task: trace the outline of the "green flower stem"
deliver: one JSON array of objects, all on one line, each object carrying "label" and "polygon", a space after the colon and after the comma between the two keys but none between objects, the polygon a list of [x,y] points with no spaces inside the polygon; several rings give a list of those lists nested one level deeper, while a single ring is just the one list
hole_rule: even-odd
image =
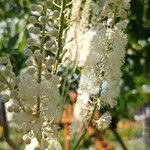
[{"label": "green flower stem", "polygon": [[61,6],[59,5],[55,2],[52,3],[57,7],[61,9]]},{"label": "green flower stem", "polygon": [[55,71],[57,74],[57,70],[59,62],[59,58],[61,51],[62,53],[63,48],[62,39],[64,27],[64,15],[65,15],[64,11],[66,7],[66,0],[61,0],[61,5],[60,18],[59,29],[58,44],[58,49],[56,53],[56,64]]},{"label": "green flower stem", "polygon": [[97,104],[95,104],[92,114],[87,127],[84,131],[80,137],[73,150],[77,150],[77,149],[81,142],[84,138],[87,132],[88,127],[90,126],[93,120],[94,116],[97,106]]},{"label": "green flower stem", "polygon": [[[0,76],[5,83],[11,91],[12,89],[13,91],[13,88],[9,82],[7,80],[4,75],[0,72]],[[25,112],[25,109],[23,105],[18,97],[15,97],[23,111]]]},{"label": "green flower stem", "polygon": [[[46,23],[43,23],[42,26],[41,41],[40,49],[40,53],[43,54],[44,52],[44,40],[46,33],[45,29],[46,31]],[[38,73],[37,78],[37,82],[40,83],[41,83],[42,79],[42,60],[38,62],[37,63]],[[36,117],[39,118],[40,117],[40,113],[41,101],[41,97],[38,97],[36,103],[37,101],[36,106]],[[41,128],[42,128],[40,123],[40,127],[39,136],[36,137],[39,143],[41,142],[42,136]],[[44,7],[44,16],[46,16],[46,7]]]},{"label": "green flower stem", "polygon": [[[41,42],[40,49],[40,53],[43,54],[44,50],[44,40],[46,32],[45,31],[46,27],[46,23],[45,22],[42,26]],[[39,61],[37,65],[38,65],[38,75],[37,82],[40,83],[41,83],[42,77],[42,61]],[[41,99],[39,96],[37,99],[36,115],[37,118],[40,117],[40,107]],[[46,8],[44,8],[44,14],[46,17]]]},{"label": "green flower stem", "polygon": [[71,5],[72,5],[73,1],[71,1],[65,5],[67,6],[67,7]]},{"label": "green flower stem", "polygon": [[[69,68],[67,68],[66,74],[63,85],[61,86],[63,86],[62,89],[61,98],[62,98],[60,102],[61,106],[61,114],[60,118],[62,118],[63,112],[65,107],[64,107],[66,103],[69,90],[70,86],[71,86],[71,82],[68,83],[67,81],[68,81]],[[76,68],[75,66],[71,71],[70,74],[71,75],[75,72]]]}]

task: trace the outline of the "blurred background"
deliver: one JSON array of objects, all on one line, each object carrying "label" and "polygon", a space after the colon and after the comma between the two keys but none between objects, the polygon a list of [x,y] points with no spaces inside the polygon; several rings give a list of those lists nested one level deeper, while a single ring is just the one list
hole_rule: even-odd
[{"label": "blurred background", "polygon": [[[129,23],[126,31],[128,38],[128,42],[126,48],[126,57],[124,65],[122,68],[122,74],[123,72],[122,81],[121,92],[118,98],[118,103],[116,107],[113,111],[113,120],[110,129],[106,130],[105,133],[101,134],[101,139],[94,142],[95,146],[102,150],[115,149],[143,150],[150,149],[150,0],[130,0],[131,7],[130,11],[128,15],[128,19]],[[23,51],[26,45],[26,39],[28,38],[29,34],[26,28],[27,21],[30,14],[29,8],[31,3],[37,2],[39,0],[0,0],[0,56],[4,56],[9,55],[11,60],[14,65],[14,70],[17,75],[20,69],[25,66],[24,62],[25,58],[23,54]],[[82,149],[89,149],[93,138],[88,137],[93,137],[96,131],[90,130],[89,128],[89,135],[84,141]],[[9,148],[3,140],[3,131],[0,125],[0,150],[9,150]],[[20,144],[21,144],[20,135],[12,130],[11,135],[12,139]]]}]

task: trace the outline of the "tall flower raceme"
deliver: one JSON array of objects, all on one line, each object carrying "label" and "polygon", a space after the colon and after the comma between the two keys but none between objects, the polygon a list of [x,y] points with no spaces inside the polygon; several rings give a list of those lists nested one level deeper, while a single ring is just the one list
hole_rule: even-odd
[{"label": "tall flower raceme", "polygon": [[[64,57],[63,58],[64,63],[68,63],[73,62],[74,66],[82,67],[84,65],[86,58],[87,57],[89,53],[90,42],[92,39],[94,34],[95,33],[89,30],[88,29],[90,24],[89,23],[90,12],[91,8],[90,9],[91,0],[87,0],[83,6],[82,4],[82,0],[74,0],[73,3],[71,15],[70,20],[70,27],[67,32],[66,42],[65,47],[67,50]],[[82,45],[85,43],[86,41],[86,45]]]},{"label": "tall flower raceme", "polygon": [[103,127],[111,122],[111,116],[109,112],[105,112],[98,120],[94,118],[94,111],[101,110],[102,107],[106,105],[110,106],[110,109],[114,107],[116,103],[115,99],[119,93],[119,86],[121,78],[121,67],[124,61],[125,54],[126,36],[124,32],[127,24],[126,16],[130,5],[128,0],[115,0],[99,1],[96,3],[90,0],[82,1],[78,0],[74,0],[73,3],[71,21],[71,26],[68,31],[68,34],[66,46],[68,49],[64,60],[68,61],[67,57],[73,63],[82,68],[81,73],[81,77],[79,85],[77,102],[75,106],[74,114],[77,121],[83,122],[87,126],[94,123],[97,128],[102,130]]},{"label": "tall flower raceme", "polygon": [[[11,94],[5,94],[3,91],[0,95],[4,102],[8,102],[10,98],[14,98],[14,103],[8,107],[8,111],[14,113],[14,121],[17,125],[17,129],[24,133],[23,140],[26,145],[30,145],[31,141],[32,140],[36,141],[36,145],[30,149],[38,149],[42,150],[47,149],[54,150],[58,150],[62,149],[56,137],[53,128],[55,121],[59,119],[58,117],[60,114],[59,110],[57,107],[60,97],[58,85],[59,85],[59,76],[57,76],[58,69],[60,61],[60,55],[62,51],[63,47],[63,42],[65,18],[65,7],[66,5],[65,0],[62,0],[61,7],[55,3],[54,4],[52,0],[48,0],[44,2],[39,4],[33,4],[31,7],[31,11],[33,15],[29,17],[29,23],[28,29],[30,36],[27,40],[28,47],[24,52],[27,58],[26,63],[26,68],[21,71],[20,76],[16,76],[14,72],[11,63],[7,57],[0,57],[0,64],[2,64],[0,71],[0,83],[2,91],[9,89]],[[50,8],[58,8],[58,10],[53,10]]]},{"label": "tall flower raceme", "polygon": [[[127,0],[111,0],[94,2],[91,0],[73,0],[70,20],[65,22],[66,13],[67,11],[66,7],[72,3],[66,4],[66,0],[62,0],[60,6],[51,0],[47,0],[39,4],[32,4],[31,9],[33,15],[29,17],[29,24],[28,28],[30,36],[27,41],[28,48],[26,49],[24,53],[27,57],[26,64],[26,68],[22,70],[19,76],[16,76],[10,61],[7,57],[0,57],[0,87],[1,93],[0,96],[3,101],[7,103],[11,97],[15,102],[8,107],[8,111],[14,113],[14,120],[16,123],[19,130],[24,133],[23,139],[25,144],[29,146],[32,140],[34,140],[36,144],[34,148],[44,150],[44,149],[57,150],[62,149],[55,135],[54,126],[60,112],[57,106],[61,96],[67,97],[67,90],[70,84],[64,84],[63,88],[67,88],[60,94],[59,88],[60,80],[58,74],[59,66],[69,64],[66,68],[72,69],[71,75],[77,67],[81,68],[81,76],[79,85],[77,102],[75,106],[74,117],[77,120],[84,123],[86,132],[88,125],[93,124],[100,130],[109,124],[111,120],[111,116],[110,112],[106,112],[99,118],[94,118],[95,112],[100,110],[103,106],[108,105],[112,108],[116,105],[115,99],[119,93],[119,84],[121,76],[121,71],[120,71],[125,55],[124,49],[126,42],[126,37],[124,33],[127,23],[125,19],[128,10],[130,6]],[[68,76],[67,74],[64,83],[67,83]],[[9,92],[2,92],[8,90],[9,88]]]}]

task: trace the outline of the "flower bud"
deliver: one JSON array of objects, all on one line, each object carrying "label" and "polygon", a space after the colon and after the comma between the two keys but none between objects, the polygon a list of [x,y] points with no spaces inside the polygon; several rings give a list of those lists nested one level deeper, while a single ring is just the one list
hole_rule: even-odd
[{"label": "flower bud", "polygon": [[10,95],[12,98],[16,98],[18,95],[18,91],[16,90],[12,90]]},{"label": "flower bud", "polygon": [[46,60],[45,64],[47,68],[51,67],[55,62],[55,58],[53,57],[47,57]]},{"label": "flower bud", "polygon": [[43,23],[47,23],[48,21],[48,17],[46,16],[40,16],[39,19],[40,22]]},{"label": "flower bud", "polygon": [[36,55],[37,60],[39,61],[43,61],[44,59],[44,55],[43,54],[40,54]]},{"label": "flower bud", "polygon": [[14,72],[10,72],[9,77],[13,79],[16,77],[15,73]]},{"label": "flower bud", "polygon": [[33,26],[29,28],[29,32],[32,33],[34,33],[34,27]]},{"label": "flower bud", "polygon": [[27,67],[28,66],[32,66],[33,65],[33,61],[31,59],[27,59],[26,62]]},{"label": "flower bud", "polygon": [[131,6],[130,3],[126,3],[125,5],[125,9],[128,9],[126,10],[130,9]]},{"label": "flower bud", "polygon": [[24,135],[23,138],[25,144],[30,144],[31,143],[31,139],[26,135]]},{"label": "flower bud", "polygon": [[50,49],[53,45],[54,44],[54,40],[50,40],[46,42],[45,45],[47,49]]},{"label": "flower bud", "polygon": [[119,15],[124,18],[127,17],[127,12],[125,10],[121,9],[119,12]]},{"label": "flower bud", "polygon": [[51,48],[52,53],[53,52],[56,52],[57,50],[57,46],[55,45],[54,44]]},{"label": "flower bud", "polygon": [[35,16],[30,16],[29,21],[29,22],[33,24],[37,22],[37,20]]},{"label": "flower bud", "polygon": [[47,146],[49,145],[47,140],[42,140],[42,146],[45,148],[49,147]]},{"label": "flower bud", "polygon": [[36,35],[40,34],[41,31],[39,27],[30,27],[29,30],[29,32]]},{"label": "flower bud", "polygon": [[59,33],[57,29],[53,28],[49,33],[51,36],[58,37]]},{"label": "flower bud", "polygon": [[37,11],[40,12],[44,11],[43,10],[43,6],[42,5],[38,5],[37,7]]},{"label": "flower bud", "polygon": [[13,68],[11,64],[7,64],[6,66],[6,70],[11,71],[12,71]]},{"label": "flower bud", "polygon": [[40,34],[41,31],[39,27],[34,27],[34,34],[36,35]]},{"label": "flower bud", "polygon": [[26,106],[25,108],[26,112],[27,113],[31,114],[32,112],[32,110],[30,106]]},{"label": "flower bud", "polygon": [[40,54],[40,50],[38,49],[34,51],[34,56],[36,56]]},{"label": "flower bud", "polygon": [[55,59],[56,58],[52,57],[49,59],[49,62],[52,66],[55,62]]},{"label": "flower bud", "polygon": [[36,4],[32,4],[31,7],[31,11],[37,11],[38,7],[38,5]]},{"label": "flower bud", "polygon": [[0,82],[0,88],[1,90],[5,90],[6,89],[6,85],[4,83]]},{"label": "flower bud", "polygon": [[40,146],[36,146],[34,150],[41,150]]},{"label": "flower bud", "polygon": [[19,76],[14,78],[14,82],[15,84],[19,84],[20,82],[20,77]]},{"label": "flower bud", "polygon": [[33,54],[31,49],[25,49],[24,53],[25,55],[30,57],[30,56],[34,55]]},{"label": "flower bud", "polygon": [[49,72],[48,71],[45,75],[45,79],[48,80],[51,78],[52,74]]},{"label": "flower bud", "polygon": [[43,7],[41,5],[33,4],[31,6],[31,11],[35,11],[39,12],[43,11]]},{"label": "flower bud", "polygon": [[52,18],[53,17],[54,18],[58,18],[60,14],[58,10],[54,10]]},{"label": "flower bud", "polygon": [[20,112],[20,108],[18,104],[14,104],[13,107],[13,111],[16,113]]},{"label": "flower bud", "polygon": [[53,0],[47,0],[46,3],[46,5],[47,7],[51,7],[53,4]]},{"label": "flower bud", "polygon": [[4,77],[5,76],[10,76],[11,72],[11,71],[5,69],[6,70],[3,70]]},{"label": "flower bud", "polygon": [[7,111],[9,112],[13,112],[13,106],[11,105],[12,106],[8,106]]},{"label": "flower bud", "polygon": [[29,67],[27,71],[29,75],[33,75],[36,71],[34,67],[30,67],[30,69]]},{"label": "flower bud", "polygon": [[31,126],[28,124],[27,124],[23,127],[23,131],[22,132],[26,134],[31,131]]},{"label": "flower bud", "polygon": [[4,103],[7,103],[9,100],[9,95],[5,94],[1,94],[3,95],[0,95],[0,97]]},{"label": "flower bud", "polygon": [[32,38],[28,38],[27,40],[27,44],[31,46],[36,45],[37,45],[37,44],[36,40]]},{"label": "flower bud", "polygon": [[8,63],[8,58],[6,57],[0,57],[0,64],[4,64]]}]

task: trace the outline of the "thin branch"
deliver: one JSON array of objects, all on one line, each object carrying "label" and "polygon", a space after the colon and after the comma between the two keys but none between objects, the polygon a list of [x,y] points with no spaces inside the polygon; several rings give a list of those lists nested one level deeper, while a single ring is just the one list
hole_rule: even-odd
[{"label": "thin branch", "polygon": [[9,130],[7,121],[5,108],[4,101],[3,103],[0,99],[1,110],[0,110],[2,114],[1,113],[2,117],[2,123],[1,121],[4,131],[4,136],[5,140],[10,147],[14,150],[19,150],[19,147],[10,139],[9,134]]},{"label": "thin branch", "polygon": [[128,150],[126,146],[118,133],[115,129],[111,128],[112,131],[116,137],[120,144],[123,150]]},{"label": "thin branch", "polygon": [[90,126],[94,117],[95,112],[97,107],[97,104],[95,104],[92,114],[87,127],[84,131],[80,137],[73,150],[77,150],[77,149],[81,142],[84,138],[87,132],[88,127]]}]

